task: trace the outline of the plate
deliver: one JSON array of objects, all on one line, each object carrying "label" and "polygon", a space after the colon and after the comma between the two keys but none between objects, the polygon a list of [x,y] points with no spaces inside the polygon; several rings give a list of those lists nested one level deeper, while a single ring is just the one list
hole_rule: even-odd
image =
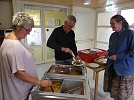
[{"label": "plate", "polygon": [[88,65],[91,67],[96,68],[100,66],[99,64],[95,63],[89,63]]},{"label": "plate", "polygon": [[83,66],[84,65],[84,61],[83,60],[81,64],[75,64],[76,61],[72,61],[72,64],[75,66]]},{"label": "plate", "polygon": [[94,62],[101,64],[106,64],[107,60],[108,59],[104,56],[94,59]]}]

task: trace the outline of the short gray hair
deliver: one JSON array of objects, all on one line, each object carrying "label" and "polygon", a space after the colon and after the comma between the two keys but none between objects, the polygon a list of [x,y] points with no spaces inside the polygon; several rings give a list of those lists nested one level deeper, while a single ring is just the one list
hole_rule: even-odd
[{"label": "short gray hair", "polygon": [[68,15],[65,20],[66,21],[68,21],[66,22],[72,21],[76,23],[76,19],[74,15]]},{"label": "short gray hair", "polygon": [[15,13],[13,17],[12,23],[13,25],[13,29],[16,29],[16,25],[20,25],[20,27],[29,26],[34,27],[34,21],[32,17],[33,16],[31,16],[28,14],[24,12],[17,12],[19,13]]}]

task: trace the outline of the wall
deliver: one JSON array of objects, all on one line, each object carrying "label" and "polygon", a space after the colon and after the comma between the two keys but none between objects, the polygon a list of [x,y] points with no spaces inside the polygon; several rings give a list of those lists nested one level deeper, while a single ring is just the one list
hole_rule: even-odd
[{"label": "wall", "polygon": [[[128,2],[130,3],[126,3],[117,5],[114,6],[117,8],[120,10],[120,9],[124,9],[134,7],[134,2]],[[105,11],[106,10],[104,6],[103,8],[99,8],[95,9],[96,12]]]},{"label": "wall", "polygon": [[[91,33],[90,37],[94,38],[95,31],[93,30],[95,30],[95,26],[96,14],[95,10],[90,8],[86,8],[73,6],[72,9],[72,14],[76,15],[75,14],[76,12],[87,13],[89,13],[89,17],[90,21],[86,23],[89,23],[90,25],[89,24],[90,27],[89,28],[90,32],[88,33]],[[83,19],[84,19],[84,18],[83,17]]]},{"label": "wall", "polygon": [[0,21],[1,23],[0,28],[7,28],[5,29],[9,28],[8,29],[12,27],[12,19],[13,11],[12,2],[8,2],[0,1]]},{"label": "wall", "polygon": [[[95,44],[94,46],[95,32],[95,25],[96,13],[94,9],[88,8],[79,7],[73,6],[72,9],[72,14],[75,15],[78,20],[77,20],[74,31],[76,32],[76,42],[78,39],[77,47],[78,45],[78,50],[81,50],[87,48],[94,48]],[[79,25],[76,24],[79,23]],[[79,41],[80,40],[82,41]]]},{"label": "wall", "polygon": [[[105,7],[96,9],[95,10],[98,14],[97,16],[101,14],[101,18],[100,16],[98,20],[96,17],[96,21],[99,20],[97,21],[102,23],[101,24],[96,22],[96,33],[97,39],[96,37],[95,43],[96,47],[100,48],[105,49],[107,50],[108,48],[108,44],[110,43],[108,43],[110,35],[112,34],[110,33],[113,33],[112,29],[110,29],[110,18],[117,13],[120,14],[122,13],[120,13],[123,8],[123,10],[126,9],[134,9],[134,2],[130,2],[132,3],[126,3],[114,6],[116,7],[114,8],[118,8],[117,9],[116,13],[112,12],[112,11],[110,12],[106,12],[106,11]],[[129,27],[134,28],[134,26],[131,26]],[[107,13],[107,15],[104,15],[105,12],[105,14]],[[134,15],[133,12],[132,14]],[[98,29],[98,34],[97,32]]]}]

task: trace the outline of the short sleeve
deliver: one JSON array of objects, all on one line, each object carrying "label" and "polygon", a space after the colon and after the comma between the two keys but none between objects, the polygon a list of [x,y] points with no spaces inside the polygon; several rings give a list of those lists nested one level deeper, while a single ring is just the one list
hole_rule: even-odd
[{"label": "short sleeve", "polygon": [[12,44],[12,48],[8,50],[7,54],[7,58],[11,68],[12,74],[13,74],[19,70],[25,70],[24,65],[25,65],[24,62],[25,57],[24,59],[24,53],[23,48],[19,42],[13,42]]}]

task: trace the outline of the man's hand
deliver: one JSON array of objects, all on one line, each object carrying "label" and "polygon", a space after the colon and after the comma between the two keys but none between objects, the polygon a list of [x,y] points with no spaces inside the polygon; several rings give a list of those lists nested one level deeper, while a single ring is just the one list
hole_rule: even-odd
[{"label": "man's hand", "polygon": [[68,48],[62,47],[61,49],[63,52],[70,53],[72,51]]},{"label": "man's hand", "polygon": [[74,58],[76,58],[76,60],[82,60],[78,55]]}]

